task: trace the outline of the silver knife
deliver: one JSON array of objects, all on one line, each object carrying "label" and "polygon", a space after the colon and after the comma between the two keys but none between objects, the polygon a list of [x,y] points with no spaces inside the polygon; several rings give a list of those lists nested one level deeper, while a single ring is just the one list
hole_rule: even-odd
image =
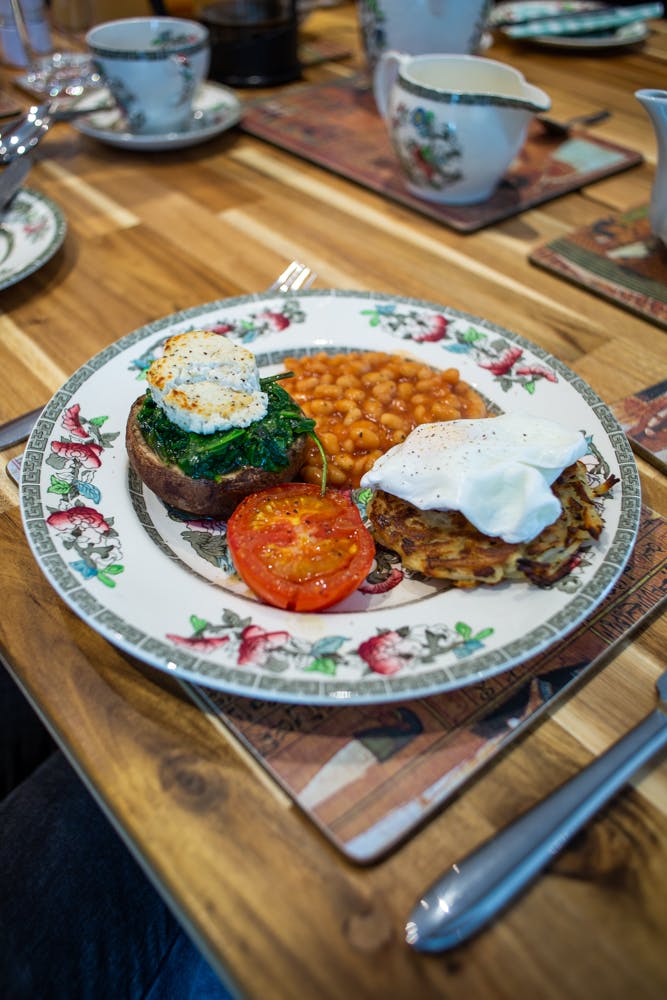
[{"label": "silver knife", "polygon": [[42,412],[43,407],[41,407],[8,421],[0,426],[0,450],[7,448],[26,440],[29,436],[38,418]]},{"label": "silver knife", "polygon": [[478,932],[511,903],[514,899],[554,858],[572,836],[643,766],[660,750],[667,745],[667,671],[657,679],[658,707],[609,749],[549,796],[447,871],[424,893],[413,909],[405,926],[405,941],[417,951],[440,952],[456,947]]},{"label": "silver knife", "polygon": [[0,212],[6,210],[9,206],[13,198],[22,185],[31,168],[32,164],[29,155],[22,155],[17,157],[6,167],[5,167],[0,175]]}]

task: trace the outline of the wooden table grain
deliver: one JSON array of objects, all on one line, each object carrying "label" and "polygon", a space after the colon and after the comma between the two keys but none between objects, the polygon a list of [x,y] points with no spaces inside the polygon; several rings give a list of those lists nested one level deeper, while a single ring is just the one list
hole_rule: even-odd
[{"label": "wooden table grain", "polygon": [[[403,924],[416,897],[442,870],[581,768],[653,707],[667,639],[667,622],[657,614],[590,679],[479,776],[453,802],[384,862],[363,869],[345,861],[231,736],[212,739],[210,722],[165,679],[109,645],[62,604],[38,569],[22,533],[17,489],[5,475],[0,476],[1,654],[126,842],[207,955],[240,995],[255,1000],[387,998],[663,998],[667,990],[667,763],[657,761],[590,824],[509,912],[478,938],[443,956],[418,956],[403,943]],[[59,124],[39,148],[30,184],[59,203],[68,221],[63,250],[32,276],[0,294],[0,421],[45,401],[79,365],[112,341],[156,318],[214,299],[264,289],[291,258],[303,259],[319,273],[318,285],[416,296],[479,315],[541,344],[582,376],[610,403],[667,375],[667,333],[649,322],[529,264],[530,250],[604,214],[648,202],[655,168],[656,145],[652,127],[633,94],[639,87],[667,85],[667,21],[661,20],[643,46],[603,55],[569,54],[495,40],[487,54],[512,64],[549,93],[559,118],[604,106],[614,112],[596,133],[642,152],[644,164],[471,235],[462,235],[329,172],[234,129],[201,146],[159,154],[112,149]],[[354,4],[346,3],[310,14],[303,33],[349,46],[351,57],[306,70],[307,80],[334,79],[361,67]],[[644,502],[667,515],[667,478],[639,459]],[[2,453],[3,466],[20,448]]]}]

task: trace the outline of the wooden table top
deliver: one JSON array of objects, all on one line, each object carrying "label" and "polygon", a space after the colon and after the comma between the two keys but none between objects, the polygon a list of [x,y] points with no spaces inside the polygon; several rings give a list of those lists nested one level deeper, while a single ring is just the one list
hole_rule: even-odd
[{"label": "wooden table top", "polygon": [[[452,803],[385,861],[364,869],[346,862],[231,736],[211,750],[210,727],[200,711],[162,679],[110,645],[68,610],[41,574],[24,539],[14,483],[0,478],[0,553],[3,569],[0,651],[113,821],[210,958],[248,998],[434,997],[663,997],[667,988],[667,767],[663,761],[638,778],[571,843],[547,872],[502,919],[470,943],[442,956],[420,956],[404,945],[403,925],[415,898],[440,872],[569,777],[651,710],[667,641],[667,621],[659,616],[621,647],[602,669],[466,788]],[[361,289],[415,296],[483,316],[541,345],[584,377],[608,403],[654,383],[667,374],[667,333],[659,327],[529,264],[532,249],[606,213],[649,201],[657,149],[653,129],[633,93],[641,87],[667,85],[667,22],[661,20],[641,47],[595,57],[494,42],[489,55],[511,63],[550,94],[559,118],[604,106],[614,112],[596,133],[642,152],[646,163],[468,236],[458,233],[235,129],[202,146],[154,155],[112,149],[59,124],[41,145],[29,184],[51,197],[67,215],[68,231],[62,250],[34,275],[2,292],[0,319],[1,421],[44,402],[78,366],[112,341],[156,318],[214,299],[264,289],[292,257],[306,261],[318,272],[318,287]],[[307,80],[336,79],[361,65],[353,3],[312,13],[303,31],[348,45],[352,56],[307,70]],[[667,515],[667,478],[639,459],[644,503]],[[2,453],[3,464],[21,447]]]}]

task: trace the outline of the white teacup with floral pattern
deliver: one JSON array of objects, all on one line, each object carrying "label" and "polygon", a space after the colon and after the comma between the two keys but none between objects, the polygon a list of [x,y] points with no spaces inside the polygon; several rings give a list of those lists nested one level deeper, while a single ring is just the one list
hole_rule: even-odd
[{"label": "white teacup with floral pattern", "polygon": [[122,110],[132,131],[139,133],[165,133],[185,128],[191,115],[194,95],[207,74],[210,60],[209,35],[205,26],[192,20],[170,17],[134,17],[105,22],[94,27],[87,34],[86,39],[91,55],[111,93]]},{"label": "white teacup with floral pattern", "polygon": [[374,73],[374,92],[379,111],[385,120],[409,190],[419,197],[444,204],[461,205],[476,203],[489,198],[524,143],[531,116],[550,109],[551,101],[545,92],[527,82],[521,73],[508,65],[478,56],[430,54],[411,56],[392,51],[381,56]]}]

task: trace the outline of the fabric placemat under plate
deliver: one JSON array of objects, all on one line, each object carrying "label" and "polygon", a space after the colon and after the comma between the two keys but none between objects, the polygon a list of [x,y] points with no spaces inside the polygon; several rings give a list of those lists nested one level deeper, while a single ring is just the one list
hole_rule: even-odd
[{"label": "fabric placemat under plate", "polygon": [[484,682],[431,697],[397,704],[335,707],[288,704],[242,698],[182,682],[183,689],[207,714],[214,724],[225,724],[329,839],[349,860],[362,864],[378,861],[422,824],[560,696],[594,668],[617,642],[629,635],[667,596],[667,520],[644,506],[637,543],[622,578],[598,609],[568,636],[547,651],[510,670]]},{"label": "fabric placemat under plate", "polygon": [[528,256],[531,262],[611,301],[662,327],[667,329],[667,247],[651,233],[648,217],[648,205],[643,205],[622,213],[607,215],[586,226],[537,248]]},{"label": "fabric placemat under plate", "polygon": [[324,84],[300,85],[278,94],[246,102],[240,126],[243,130],[352,180],[461,232],[472,232],[641,163],[642,154],[585,132],[576,132],[565,138],[548,134],[537,120],[533,120],[525,145],[491,198],[477,205],[462,206],[442,205],[418,198],[407,190],[383,120],[377,110],[367,77],[361,74]]}]

